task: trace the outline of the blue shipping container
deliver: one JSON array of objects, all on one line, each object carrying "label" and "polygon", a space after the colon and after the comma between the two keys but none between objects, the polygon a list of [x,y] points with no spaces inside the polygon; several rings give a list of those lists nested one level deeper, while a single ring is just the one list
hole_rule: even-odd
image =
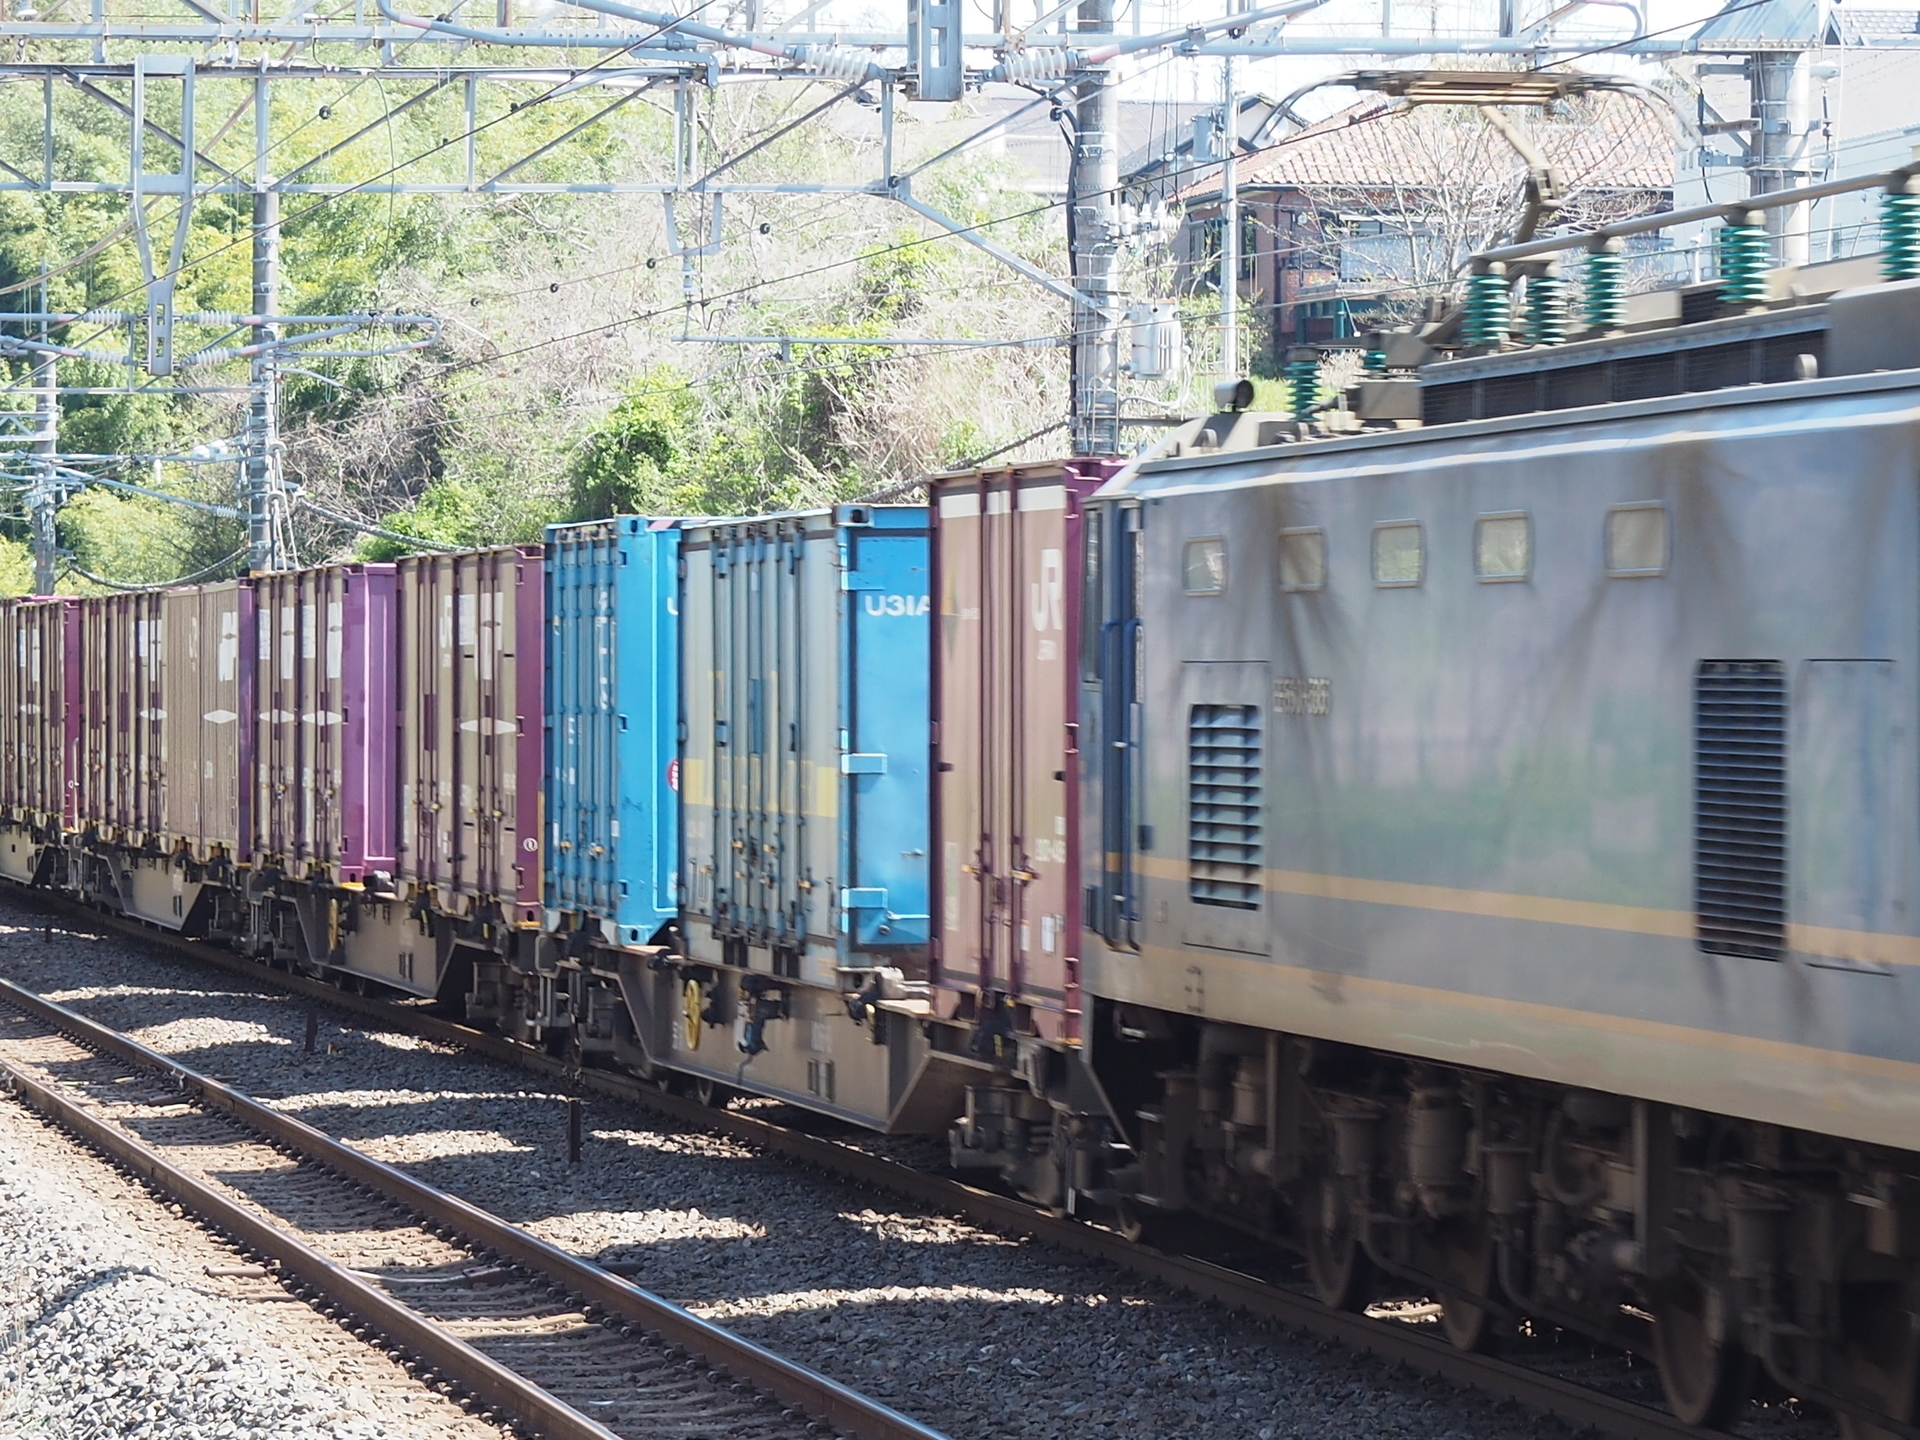
[{"label": "blue shipping container", "polygon": [[927,513],[924,507],[857,505],[757,519],[688,523],[682,538],[684,682],[683,892],[690,954],[827,986],[855,983],[841,971],[878,965],[918,967],[928,939],[929,638]]},{"label": "blue shipping container", "polygon": [[677,750],[679,646],[677,609],[678,521],[623,518],[548,528],[546,714],[547,736],[545,903],[553,918],[570,915],[576,927],[597,923],[608,942],[626,946],[647,945],[676,914],[675,875],[678,855]]}]

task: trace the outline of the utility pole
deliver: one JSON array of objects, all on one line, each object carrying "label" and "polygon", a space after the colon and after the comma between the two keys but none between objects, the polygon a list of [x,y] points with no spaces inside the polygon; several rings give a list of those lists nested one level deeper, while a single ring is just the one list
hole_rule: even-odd
[{"label": "utility pole", "polygon": [[1240,222],[1237,189],[1237,159],[1239,132],[1233,56],[1223,59],[1223,99],[1220,135],[1223,152],[1221,203],[1222,235],[1219,281],[1222,347],[1221,377],[1228,380],[1240,379],[1237,324],[1238,281],[1240,266]]},{"label": "utility pole", "polygon": [[[253,573],[287,568],[280,542],[279,517],[276,513],[279,461],[276,364],[273,348],[278,336],[276,327],[262,323],[253,330],[245,468],[245,495],[248,520],[248,567]],[[256,318],[280,314],[279,289],[280,196],[272,187],[265,163],[269,120],[267,83],[255,81],[255,126],[256,140],[252,240],[252,306]]]},{"label": "utility pole", "polygon": [[[1084,298],[1074,303],[1072,347],[1073,446],[1075,455],[1104,456],[1119,454],[1118,328],[1115,310],[1118,239],[1117,194],[1119,183],[1116,127],[1117,109],[1111,72],[1103,65],[1094,68],[1079,88],[1071,188],[1071,252],[1075,286]],[[1079,0],[1076,30],[1090,49],[1112,34],[1114,0]]]},{"label": "utility pole", "polygon": [[[1811,76],[1813,54],[1803,51],[1759,52],[1748,57],[1750,91],[1757,128],[1752,138],[1749,163],[1749,192],[1753,197],[1813,183],[1811,145],[1814,117]],[[1803,266],[1810,258],[1811,205],[1805,203],[1766,210],[1767,225],[1773,236],[1776,263]]]},{"label": "utility pole", "polygon": [[[245,465],[249,571],[269,571],[285,568],[275,507],[278,469],[277,381],[273,344],[278,339],[275,327],[263,324],[255,327],[250,377],[250,402]],[[279,194],[273,190],[260,190],[254,195],[253,256],[253,306],[256,317],[279,313]]]},{"label": "utility pole", "polygon": [[[54,458],[58,451],[58,415],[56,360],[50,350],[41,350],[34,365],[35,425],[32,444],[31,477],[28,501],[33,561],[33,594],[53,595],[56,581],[57,539],[56,523],[57,481],[54,471]],[[44,279],[40,288],[40,312],[44,316],[50,313],[49,289]],[[43,319],[40,325],[40,337],[44,345],[48,338],[48,323]]]}]

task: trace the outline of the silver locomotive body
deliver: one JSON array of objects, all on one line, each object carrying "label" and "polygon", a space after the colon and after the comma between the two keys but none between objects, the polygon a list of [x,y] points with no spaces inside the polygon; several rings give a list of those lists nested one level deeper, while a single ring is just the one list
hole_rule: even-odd
[{"label": "silver locomotive body", "polygon": [[1766,385],[1306,444],[1267,445],[1278,425],[1224,415],[1113,480],[1094,498],[1083,641],[1086,1052],[1129,1151],[1087,1190],[1143,1223],[1157,1210],[1193,1210],[1299,1244],[1323,1299],[1354,1305],[1382,1268],[1442,1296],[1449,1337],[1476,1346],[1499,1314],[1536,1316],[1644,1346],[1658,1357],[1676,1411],[1704,1424],[1727,1416],[1756,1357],[1796,1392],[1858,1417],[1914,1423],[1920,1340],[1909,1297],[1920,1271],[1920,929],[1915,711],[1920,652],[1920,371]]},{"label": "silver locomotive body", "polygon": [[1105,999],[1250,1024],[1920,1150],[1920,909],[1915,883],[1915,689],[1920,633],[1920,376],[1755,389],[1527,423],[1485,422],[1393,440],[1150,464],[1101,494],[1112,529],[1143,548],[1135,768],[1121,835],[1092,836],[1102,856],[1129,847],[1134,861],[1087,957],[1088,987]]}]

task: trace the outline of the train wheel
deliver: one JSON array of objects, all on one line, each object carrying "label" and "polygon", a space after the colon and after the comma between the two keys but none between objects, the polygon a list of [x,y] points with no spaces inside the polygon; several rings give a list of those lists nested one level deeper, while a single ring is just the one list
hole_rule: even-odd
[{"label": "train wheel", "polygon": [[1692,1279],[1684,1279],[1672,1295],[1656,1306],[1653,1336],[1655,1357],[1669,1407],[1684,1424],[1710,1428],[1724,1426],[1747,1400],[1752,1376],[1752,1361],[1735,1337],[1714,1334],[1725,1326],[1714,1324],[1708,1291]]},{"label": "train wheel", "polygon": [[1163,1233],[1167,1227],[1167,1217],[1163,1212],[1135,1201],[1123,1199],[1117,1203],[1114,1212],[1114,1228],[1125,1240],[1136,1244],[1153,1245],[1158,1238],[1164,1238]]},{"label": "train wheel", "polygon": [[1308,1176],[1302,1191],[1306,1202],[1300,1220],[1302,1248],[1310,1280],[1319,1299],[1332,1309],[1359,1310],[1371,1296],[1373,1281],[1372,1266],[1353,1225],[1351,1209],[1337,1179],[1329,1175]]},{"label": "train wheel", "polygon": [[1456,1280],[1462,1288],[1458,1294],[1442,1289],[1440,1322],[1443,1333],[1454,1348],[1471,1353],[1485,1349],[1491,1337],[1493,1318],[1491,1308],[1465,1297],[1492,1297],[1495,1284],[1497,1246],[1483,1216],[1452,1221],[1440,1232],[1437,1247],[1442,1276]]}]

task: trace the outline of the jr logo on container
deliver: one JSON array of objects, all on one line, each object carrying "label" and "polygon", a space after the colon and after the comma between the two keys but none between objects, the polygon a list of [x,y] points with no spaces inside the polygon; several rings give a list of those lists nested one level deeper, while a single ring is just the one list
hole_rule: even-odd
[{"label": "jr logo on container", "polygon": [[1063,573],[1060,550],[1046,549],[1040,553],[1040,578],[1030,585],[1030,609],[1035,631],[1063,630]]}]

